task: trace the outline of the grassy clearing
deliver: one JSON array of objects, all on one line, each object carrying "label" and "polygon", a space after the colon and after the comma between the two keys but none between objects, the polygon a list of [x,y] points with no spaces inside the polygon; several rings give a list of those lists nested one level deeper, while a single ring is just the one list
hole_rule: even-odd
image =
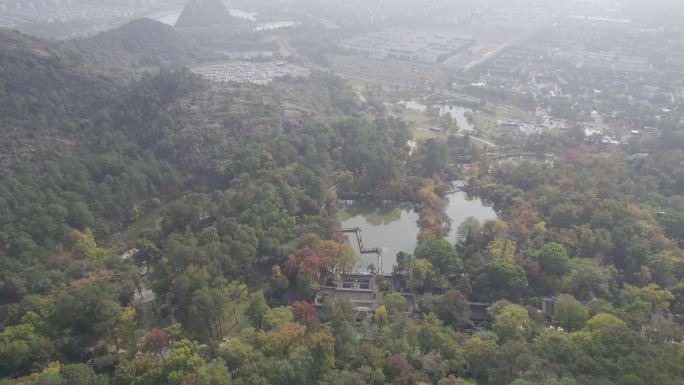
[{"label": "grassy clearing", "polygon": [[141,236],[146,229],[155,229],[160,225],[165,208],[174,201],[165,203],[151,209],[142,215],[139,220],[130,224],[120,231],[114,234],[105,242],[105,246],[112,249],[122,249],[131,247]]}]

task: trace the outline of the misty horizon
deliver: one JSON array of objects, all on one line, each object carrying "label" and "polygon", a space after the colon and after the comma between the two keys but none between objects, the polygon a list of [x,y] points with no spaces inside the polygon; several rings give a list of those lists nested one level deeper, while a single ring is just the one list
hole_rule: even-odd
[{"label": "misty horizon", "polygon": [[681,385],[684,377],[684,55],[683,0],[0,0],[0,385]]}]

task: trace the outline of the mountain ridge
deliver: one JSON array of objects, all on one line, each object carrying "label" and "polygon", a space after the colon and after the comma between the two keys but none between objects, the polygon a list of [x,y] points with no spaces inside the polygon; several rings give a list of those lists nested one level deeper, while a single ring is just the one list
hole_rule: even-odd
[{"label": "mountain ridge", "polygon": [[222,0],[189,0],[186,4],[175,26],[180,28],[203,27],[231,22],[232,17]]},{"label": "mountain ridge", "polygon": [[144,18],[134,20],[114,29],[106,31],[92,37],[68,41],[67,45],[71,46],[101,66],[110,68],[121,67],[157,67],[167,65],[181,65],[196,61],[202,54],[202,50],[192,38],[185,35],[172,27],[151,19]]}]

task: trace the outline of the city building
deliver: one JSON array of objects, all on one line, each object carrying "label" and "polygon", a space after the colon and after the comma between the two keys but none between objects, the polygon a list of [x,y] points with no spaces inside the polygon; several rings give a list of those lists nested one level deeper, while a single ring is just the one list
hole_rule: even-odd
[{"label": "city building", "polygon": [[446,33],[419,31],[411,31],[393,29],[359,36],[343,41],[339,46],[350,53],[378,59],[390,59],[430,64],[434,64],[446,60],[449,56],[461,51],[475,43],[471,38]]}]

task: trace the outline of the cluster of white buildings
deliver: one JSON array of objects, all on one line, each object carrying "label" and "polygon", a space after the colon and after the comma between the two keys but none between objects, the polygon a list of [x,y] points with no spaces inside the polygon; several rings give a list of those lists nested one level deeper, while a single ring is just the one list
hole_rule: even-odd
[{"label": "cluster of white buildings", "polygon": [[245,83],[266,84],[278,78],[289,76],[293,76],[298,77],[306,75],[306,69],[284,62],[259,62],[232,61],[218,63],[201,65],[192,68],[192,72],[200,75],[212,81]]},{"label": "cluster of white buildings", "polygon": [[472,45],[474,41],[470,38],[447,33],[423,31],[411,31],[399,29],[389,29],[382,31],[359,36],[343,41],[339,46],[348,52],[380,59],[391,59],[432,64],[443,61],[452,55]]}]

